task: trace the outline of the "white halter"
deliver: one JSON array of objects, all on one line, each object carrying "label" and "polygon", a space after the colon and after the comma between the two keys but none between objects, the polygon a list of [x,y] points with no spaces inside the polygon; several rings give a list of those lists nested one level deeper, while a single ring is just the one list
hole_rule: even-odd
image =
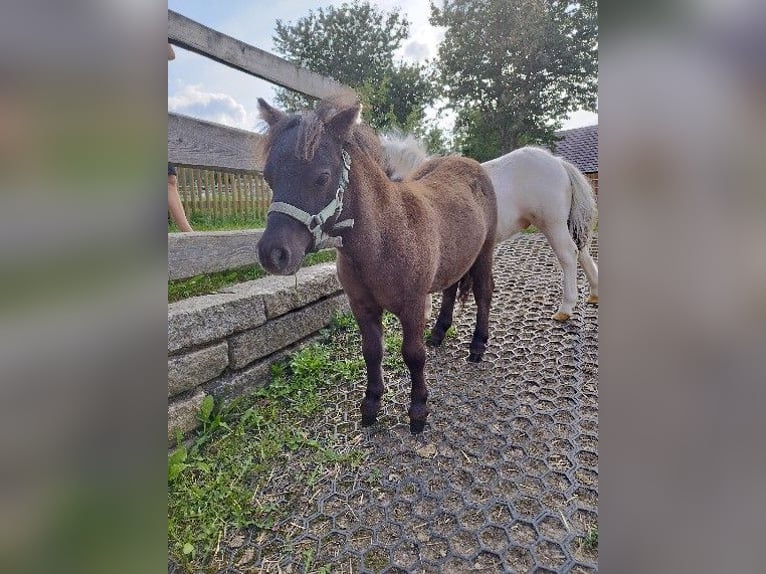
[{"label": "white halter", "polygon": [[[342,238],[325,232],[322,227],[326,221],[333,216],[339,216],[343,208],[343,197],[349,181],[349,173],[352,160],[346,151],[342,149],[342,156],[344,164],[335,197],[329,204],[318,213],[314,215],[285,202],[273,202],[268,210],[267,215],[273,212],[277,212],[290,216],[305,225],[313,236],[313,244],[309,250],[311,252],[330,247],[342,247]],[[354,227],[354,218],[349,218],[341,221],[336,221],[332,227],[331,232],[337,232]]]}]

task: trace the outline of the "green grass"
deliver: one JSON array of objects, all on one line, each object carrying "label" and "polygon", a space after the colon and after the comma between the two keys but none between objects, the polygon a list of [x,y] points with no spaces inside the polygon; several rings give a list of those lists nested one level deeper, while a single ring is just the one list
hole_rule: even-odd
[{"label": "green grass", "polygon": [[168,281],[168,303],[195,296],[213,293],[226,286],[263,277],[267,274],[260,266],[255,265],[222,272],[199,275],[188,279]]},{"label": "green grass", "polygon": [[[168,459],[168,525],[169,555],[188,570],[208,572],[222,566],[216,562],[219,547],[226,544],[227,536],[249,529],[255,532],[274,529],[297,508],[305,506],[330,476],[337,475],[340,469],[357,469],[370,453],[343,433],[326,430],[327,416],[345,417],[346,413],[336,414],[338,390],[365,379],[365,364],[361,354],[361,338],[355,320],[349,315],[341,315],[323,332],[318,342],[309,345],[273,367],[270,384],[234,401],[223,408],[214,405],[212,398],[205,398],[199,414],[202,425],[190,445],[178,447]],[[304,554],[305,565],[313,565],[313,553]],[[385,319],[389,327],[397,321],[388,314]],[[370,556],[370,567],[377,567],[377,557]]]},{"label": "green grass", "polygon": [[596,527],[589,530],[589,531],[584,539],[583,544],[585,548],[592,549],[598,549],[598,527]]},{"label": "green grass", "polygon": [[[222,231],[244,229],[255,229],[265,227],[266,223],[265,216],[252,214],[246,215],[215,215],[205,212],[199,212],[191,214],[187,214],[187,219],[194,231]],[[168,224],[168,232],[178,232],[179,230],[177,226],[169,221]]]},{"label": "green grass", "polygon": [[[186,279],[168,281],[168,303],[195,296],[214,293],[227,286],[264,277],[268,274],[258,264],[226,271],[200,275]],[[308,254],[304,259],[303,267],[335,260],[337,252],[333,249]]]}]

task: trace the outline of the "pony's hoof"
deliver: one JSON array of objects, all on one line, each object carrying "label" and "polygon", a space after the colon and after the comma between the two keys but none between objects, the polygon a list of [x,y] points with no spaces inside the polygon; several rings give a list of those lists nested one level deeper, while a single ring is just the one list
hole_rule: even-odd
[{"label": "pony's hoof", "polygon": [[433,347],[438,347],[442,344],[443,340],[443,336],[442,338],[437,338],[432,335],[427,338],[426,343],[428,346]]},{"label": "pony's hoof", "polygon": [[376,415],[362,415],[362,419],[361,424],[363,428],[366,427],[372,426],[376,421]]},{"label": "pony's hoof", "polygon": [[482,359],[482,354],[480,353],[470,352],[470,353],[467,359],[468,362],[477,363],[479,363]]},{"label": "pony's hoof", "polygon": [[413,435],[422,433],[424,429],[426,421],[424,420],[410,420],[410,431]]},{"label": "pony's hoof", "polygon": [[598,295],[591,295],[587,298],[586,303],[598,305],[599,301],[599,299]]},{"label": "pony's hoof", "polygon": [[554,320],[563,322],[568,320],[571,318],[571,314],[565,313],[559,311],[554,314],[551,318]]}]

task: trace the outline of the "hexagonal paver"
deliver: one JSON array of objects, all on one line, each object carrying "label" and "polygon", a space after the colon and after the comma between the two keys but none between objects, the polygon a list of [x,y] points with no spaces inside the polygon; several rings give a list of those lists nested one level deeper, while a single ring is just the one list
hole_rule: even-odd
[{"label": "hexagonal paver", "polygon": [[530,548],[534,542],[538,539],[538,534],[535,528],[531,523],[519,520],[514,522],[509,529],[510,536],[514,544],[524,547]]},{"label": "hexagonal paver", "polygon": [[475,530],[461,529],[449,539],[452,552],[464,558],[470,558],[477,554],[480,549],[480,543]]},{"label": "hexagonal paver", "polygon": [[513,546],[505,553],[505,561],[513,572],[529,572],[534,563],[534,559],[530,550],[520,546]]},{"label": "hexagonal paver", "polygon": [[566,554],[560,545],[556,543],[548,541],[542,541],[535,547],[533,551],[537,564],[555,571],[560,570],[567,560]]},{"label": "hexagonal paver", "polygon": [[509,539],[504,529],[496,526],[486,526],[479,534],[479,539],[483,547],[488,550],[501,555],[507,547],[509,543]]},{"label": "hexagonal paver", "polygon": [[547,515],[537,522],[537,530],[542,536],[554,542],[562,542],[568,535],[568,530],[562,520],[553,515]]},{"label": "hexagonal paver", "polygon": [[419,555],[417,546],[410,540],[404,540],[397,544],[391,552],[391,560],[394,565],[407,571],[410,572],[418,565]]},{"label": "hexagonal paver", "polygon": [[518,515],[526,519],[533,520],[539,515],[542,510],[542,507],[538,500],[529,496],[519,496],[512,501],[512,505],[515,509]]}]

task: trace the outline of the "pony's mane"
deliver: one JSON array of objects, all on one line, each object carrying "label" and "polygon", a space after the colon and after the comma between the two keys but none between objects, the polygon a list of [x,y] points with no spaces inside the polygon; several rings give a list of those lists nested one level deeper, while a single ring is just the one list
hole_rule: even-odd
[{"label": "pony's mane", "polygon": [[392,130],[381,134],[380,139],[384,152],[385,169],[388,176],[392,179],[403,179],[430,158],[425,143],[411,134],[404,134],[398,130]]},{"label": "pony's mane", "polygon": [[[356,104],[357,100],[346,96],[335,96],[319,101],[313,111],[305,111],[288,115],[270,128],[266,135],[264,143],[266,155],[270,150],[274,141],[287,131],[297,127],[298,131],[295,143],[295,157],[303,160],[312,161],[326,128],[327,121],[340,111],[347,109]],[[383,149],[378,139],[370,127],[358,121],[351,129],[347,135],[345,145],[354,147],[367,155],[382,167],[383,163]]]}]

